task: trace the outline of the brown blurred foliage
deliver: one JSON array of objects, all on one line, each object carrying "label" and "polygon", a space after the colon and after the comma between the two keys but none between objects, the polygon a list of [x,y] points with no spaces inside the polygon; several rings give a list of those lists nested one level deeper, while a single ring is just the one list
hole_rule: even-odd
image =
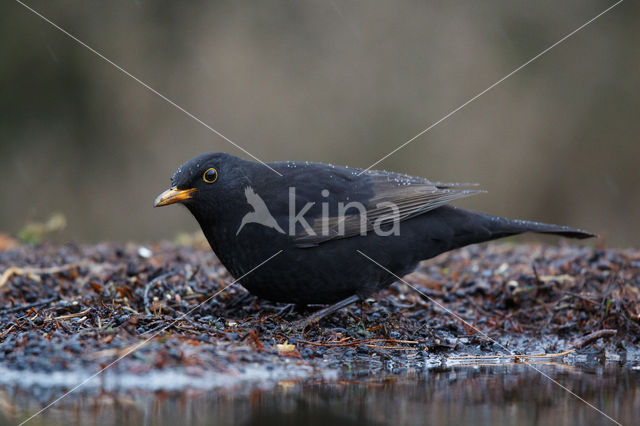
[{"label": "brown blurred foliage", "polygon": [[[358,1],[354,0],[237,2],[233,1],[31,1],[29,5],[262,159],[322,161],[364,168],[614,3],[600,0],[536,1]],[[82,241],[159,239],[194,230],[197,224],[180,208],[152,210],[152,199],[167,186],[174,169],[191,156],[206,151],[222,151],[247,156],[18,4],[7,0],[0,7],[0,232],[16,235],[26,223],[46,220],[53,212],[62,212],[68,220],[62,238]],[[605,234],[610,245],[638,245],[640,126],[640,3],[628,0],[378,166],[443,181],[478,181],[489,194],[460,202],[460,206],[506,216],[569,224]]]}]

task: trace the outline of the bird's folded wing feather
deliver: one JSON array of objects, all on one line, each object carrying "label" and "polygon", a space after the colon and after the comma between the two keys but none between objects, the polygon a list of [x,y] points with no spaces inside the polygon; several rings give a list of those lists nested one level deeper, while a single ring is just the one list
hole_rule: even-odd
[{"label": "bird's folded wing feather", "polygon": [[308,247],[317,245],[323,242],[339,238],[346,238],[358,235],[364,231],[368,232],[377,227],[408,219],[427,212],[449,203],[454,200],[486,191],[465,189],[464,186],[475,186],[475,184],[433,183],[425,179],[405,175],[389,173],[379,173],[373,172],[368,172],[374,195],[369,199],[365,214],[356,213],[355,209],[346,211],[351,213],[340,217],[334,216],[324,219],[315,220],[312,227],[314,233],[301,232],[294,237],[297,246]]}]

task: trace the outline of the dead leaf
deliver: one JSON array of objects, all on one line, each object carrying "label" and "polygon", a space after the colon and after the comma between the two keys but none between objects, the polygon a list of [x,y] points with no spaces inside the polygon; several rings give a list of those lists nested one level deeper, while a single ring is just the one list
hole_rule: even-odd
[{"label": "dead leaf", "polygon": [[576,279],[575,278],[571,276],[566,274],[561,274],[563,275],[549,276],[540,276],[539,280],[545,283],[551,281],[555,281],[559,283],[566,281],[568,282],[572,282]]},{"label": "dead leaf", "polygon": [[276,344],[276,348],[279,355],[287,354],[296,350],[296,346],[292,344],[289,344],[287,340],[285,343],[281,344]]}]

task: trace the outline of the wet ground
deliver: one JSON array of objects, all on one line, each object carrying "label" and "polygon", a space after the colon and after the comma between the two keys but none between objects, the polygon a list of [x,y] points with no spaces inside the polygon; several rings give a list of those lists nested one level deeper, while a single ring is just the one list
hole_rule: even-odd
[{"label": "wet ground", "polygon": [[412,424],[445,420],[458,423],[609,423],[608,418],[562,388],[560,383],[622,424],[629,424],[640,411],[640,253],[630,250],[610,250],[586,247],[503,244],[472,246],[423,263],[419,270],[362,305],[351,306],[305,331],[292,331],[288,325],[318,308],[275,305],[247,294],[238,284],[221,291],[233,281],[208,248],[162,244],[151,246],[101,244],[96,246],[12,246],[0,252],[0,419],[12,424],[25,419],[79,384],[85,384],[32,421],[118,424],[200,422],[215,418],[221,424],[278,422],[296,424],[316,416],[326,421]]}]

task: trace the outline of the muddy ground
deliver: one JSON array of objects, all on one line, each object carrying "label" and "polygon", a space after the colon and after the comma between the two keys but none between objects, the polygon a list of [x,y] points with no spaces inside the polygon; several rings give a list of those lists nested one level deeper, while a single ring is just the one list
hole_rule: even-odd
[{"label": "muddy ground", "polygon": [[[38,372],[51,376],[54,372],[97,371],[108,366],[121,373],[147,376],[179,370],[195,380],[213,372],[236,378],[247,372],[273,372],[281,379],[321,371],[347,371],[351,365],[364,363],[374,370],[388,362],[402,369],[469,361],[464,356],[563,354],[558,359],[578,359],[585,356],[611,360],[640,360],[640,252],[564,245],[541,245],[505,243],[471,246],[422,263],[418,270],[404,279],[412,286],[398,282],[361,305],[354,305],[303,331],[292,331],[288,325],[318,309],[273,304],[250,295],[237,284],[210,298],[233,281],[209,249],[164,243],[149,246],[101,244],[91,246],[13,245],[0,251],[0,370],[19,379],[21,371]],[[530,362],[536,358],[513,357],[487,358],[486,362]],[[171,376],[154,376],[159,380],[172,381]]]}]

